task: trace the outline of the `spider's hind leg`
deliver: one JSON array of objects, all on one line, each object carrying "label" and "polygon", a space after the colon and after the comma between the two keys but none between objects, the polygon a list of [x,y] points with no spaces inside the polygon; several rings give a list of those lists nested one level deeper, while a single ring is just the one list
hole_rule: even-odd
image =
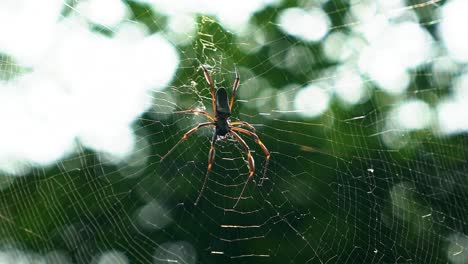
[{"label": "spider's hind leg", "polygon": [[245,190],[251,178],[253,178],[255,167],[254,160],[251,154],[249,146],[246,143],[237,133],[231,130],[230,132],[236,139],[244,148],[247,153],[247,157],[249,166],[249,175],[237,200],[233,207],[234,208],[236,207],[242,197]]},{"label": "spider's hind leg", "polygon": [[259,186],[263,184],[263,182],[266,178],[266,175],[269,164],[270,158],[271,155],[269,151],[260,139],[256,133],[255,133],[239,127],[232,127],[231,129],[247,135],[251,136],[254,140],[261,148],[265,155],[265,163],[262,178],[260,183]]},{"label": "spider's hind leg", "polygon": [[194,204],[196,206],[198,203],[206,187],[207,181],[210,174],[211,169],[214,161],[215,155],[215,143],[217,139],[217,135],[216,132],[215,132],[213,137],[209,153],[208,166],[206,174],[202,187],[198,196]]}]

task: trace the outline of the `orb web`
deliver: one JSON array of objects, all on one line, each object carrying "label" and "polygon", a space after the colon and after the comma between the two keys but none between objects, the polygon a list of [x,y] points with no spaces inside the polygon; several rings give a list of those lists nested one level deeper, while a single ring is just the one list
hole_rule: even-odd
[{"label": "orb web", "polygon": [[[42,44],[26,53],[13,49],[14,38],[0,42],[0,76],[2,120],[0,163],[0,262],[13,263],[215,263],[396,263],[413,261],[463,263],[467,261],[467,127],[463,114],[466,109],[466,67],[450,48],[458,43],[451,31],[437,33],[446,27],[461,1],[413,1],[406,5],[401,1],[322,1],[318,4],[302,2],[291,8],[280,1],[265,1],[244,6],[250,13],[230,16],[230,4],[171,5],[165,2],[137,1],[117,2],[93,0],[68,3],[57,2],[51,9],[58,10],[52,31],[38,31],[44,36],[53,36],[54,49]],[[177,113],[191,108],[212,113],[210,90],[199,64],[207,66],[216,87],[225,87],[230,95],[237,65],[241,80],[231,119],[249,122],[272,155],[264,176],[265,156],[258,144],[246,135],[241,135],[250,147],[256,164],[254,176],[241,197],[249,172],[246,151],[230,135],[217,141],[215,161],[199,204],[193,205],[201,190],[206,172],[213,128],[202,128],[189,137],[161,162],[161,157],[180,140],[184,133],[207,119],[202,114]],[[295,26],[290,22],[303,20],[319,22],[321,32],[312,32],[310,28]],[[102,14],[103,5],[116,12]],[[52,19],[44,19],[42,26],[50,25]],[[458,34],[462,35],[463,23],[459,22]],[[15,21],[34,22],[23,18]]]}]

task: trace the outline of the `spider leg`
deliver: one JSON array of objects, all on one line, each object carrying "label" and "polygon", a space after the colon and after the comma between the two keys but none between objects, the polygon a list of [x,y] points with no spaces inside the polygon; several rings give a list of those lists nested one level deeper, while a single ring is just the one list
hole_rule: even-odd
[{"label": "spider leg", "polygon": [[216,106],[215,89],[214,84],[208,71],[203,64],[200,64],[201,68],[203,69],[205,78],[208,83],[210,87],[210,91],[212,99],[212,103],[213,113],[216,113]]},{"label": "spider leg", "polygon": [[265,164],[264,168],[263,175],[262,179],[266,179],[266,174],[269,163],[270,156],[271,156],[269,151],[263,143],[255,133],[242,128],[236,127],[231,127],[231,129],[250,136],[253,137],[253,138],[257,144],[261,147],[266,157]]},{"label": "spider leg", "polygon": [[251,154],[249,146],[246,143],[237,133],[231,130],[230,132],[236,139],[245,149],[245,150],[247,153],[248,162],[249,166],[249,176],[243,187],[243,188],[233,208],[235,208],[240,200],[245,190],[247,185],[252,177],[253,177],[255,168],[254,161],[254,160]]},{"label": "spider leg", "polygon": [[213,117],[208,113],[204,111],[194,109],[190,109],[190,110],[177,111],[173,113],[192,113],[196,114],[197,113],[204,115],[210,119],[210,120],[214,122],[215,121],[214,117]]},{"label": "spider leg", "polygon": [[255,127],[254,127],[250,124],[248,122],[242,121],[237,121],[229,123],[234,126],[238,125],[241,126],[243,125],[254,131],[256,131]]},{"label": "spider leg", "polygon": [[236,93],[240,83],[240,76],[237,68],[235,65],[235,71],[236,75],[235,80],[233,84],[233,89],[231,98],[229,107],[232,111],[233,104],[235,99]]},{"label": "spider leg", "polygon": [[196,206],[198,203],[206,187],[207,181],[209,177],[212,166],[214,161],[215,155],[215,143],[217,139],[217,135],[215,131],[211,144],[211,147],[209,153],[208,166],[206,174],[202,187],[198,196],[194,204]]},{"label": "spider leg", "polygon": [[177,146],[185,140],[189,136],[195,132],[202,127],[209,126],[213,126],[216,124],[213,122],[205,122],[207,123],[202,123],[191,129],[183,135],[181,139],[163,156],[162,156],[160,160],[162,161],[163,160],[174,151]]}]

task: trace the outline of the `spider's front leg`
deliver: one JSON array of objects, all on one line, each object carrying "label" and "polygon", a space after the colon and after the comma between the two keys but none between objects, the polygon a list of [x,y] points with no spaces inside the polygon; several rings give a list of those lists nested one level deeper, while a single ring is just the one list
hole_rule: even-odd
[{"label": "spider's front leg", "polygon": [[242,125],[247,127],[253,131],[255,132],[256,131],[255,127],[254,127],[250,124],[248,122],[242,121],[237,121],[229,123],[233,126],[242,126]]},{"label": "spider's front leg", "polygon": [[213,113],[216,113],[216,106],[215,89],[214,84],[210,75],[208,71],[203,64],[200,64],[201,68],[203,69],[205,78],[208,83],[210,87],[210,91],[212,99],[212,105]]},{"label": "spider's front leg", "polygon": [[189,110],[177,111],[173,113],[191,113],[196,114],[198,113],[203,115],[207,117],[212,121],[214,122],[215,120],[210,114],[205,111],[195,109],[191,109]]},{"label": "spider's front leg", "polygon": [[215,126],[215,123],[213,122],[208,122],[206,123],[202,123],[193,128],[184,134],[180,140],[163,156],[161,157],[160,161],[162,161],[163,160],[175,150],[177,146],[185,140],[187,139],[187,137],[194,133],[199,129],[206,126]]},{"label": "spider's front leg", "polygon": [[233,106],[233,105],[240,82],[240,76],[237,68],[235,65],[235,71],[236,75],[235,80],[233,84],[233,89],[231,98],[229,107],[231,111]]}]

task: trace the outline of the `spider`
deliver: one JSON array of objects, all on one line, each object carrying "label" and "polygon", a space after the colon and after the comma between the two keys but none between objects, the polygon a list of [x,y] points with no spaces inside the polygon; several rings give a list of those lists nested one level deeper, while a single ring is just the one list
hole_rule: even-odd
[{"label": "spider", "polygon": [[[206,187],[207,181],[214,162],[215,154],[215,143],[220,138],[224,138],[229,135],[233,136],[237,141],[246,151],[249,169],[249,173],[248,178],[245,183],[239,197],[233,207],[236,207],[249,181],[254,176],[255,167],[254,160],[251,154],[249,147],[241,136],[237,132],[250,136],[260,146],[266,157],[264,171],[264,178],[266,173],[270,157],[270,153],[255,132],[255,128],[247,122],[243,121],[230,122],[231,111],[234,103],[237,90],[240,84],[240,76],[236,67],[235,68],[236,75],[232,90],[232,94],[230,102],[226,89],[222,87],[216,89],[209,72],[202,63],[201,66],[205,78],[210,88],[214,117],[205,111],[193,109],[175,112],[178,113],[201,114],[208,118],[210,122],[200,123],[195,127],[186,132],[182,137],[165,155],[161,157],[161,161],[163,160],[175,150],[177,146],[202,127],[214,126],[214,133],[211,141],[211,145],[208,157],[208,165],[207,170],[203,184],[198,196],[194,204],[197,205]],[[239,126],[244,126],[249,129],[245,129]]]}]

